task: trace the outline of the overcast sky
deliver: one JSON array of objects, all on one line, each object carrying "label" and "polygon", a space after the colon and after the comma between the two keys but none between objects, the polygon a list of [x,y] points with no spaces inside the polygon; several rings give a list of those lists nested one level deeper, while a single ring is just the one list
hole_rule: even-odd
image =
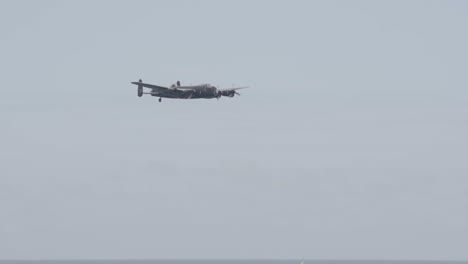
[{"label": "overcast sky", "polygon": [[[0,259],[69,258],[287,258],[376,259],[468,259],[468,33],[468,1],[19,1],[0,1]],[[136,97],[136,87],[129,82],[139,80],[160,85],[210,83],[226,89],[235,85],[250,85],[240,97],[205,100],[179,100]]]}]

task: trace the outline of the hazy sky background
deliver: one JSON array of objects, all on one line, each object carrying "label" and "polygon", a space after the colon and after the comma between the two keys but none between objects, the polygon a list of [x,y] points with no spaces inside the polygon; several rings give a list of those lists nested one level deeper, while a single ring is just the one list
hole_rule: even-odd
[{"label": "hazy sky background", "polygon": [[[468,259],[468,2],[462,1],[0,1],[0,258],[304,258],[359,259]],[[167,86],[179,80],[184,84],[210,83],[226,88],[236,85],[251,85],[240,97],[215,100],[163,100],[162,104],[152,97],[138,98],[131,81],[139,80]]]}]

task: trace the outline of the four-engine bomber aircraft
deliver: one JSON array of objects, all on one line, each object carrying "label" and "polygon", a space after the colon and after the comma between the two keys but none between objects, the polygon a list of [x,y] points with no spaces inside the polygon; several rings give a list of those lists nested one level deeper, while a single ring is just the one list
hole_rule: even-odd
[{"label": "four-engine bomber aircraft", "polygon": [[[167,98],[190,99],[196,99],[201,98],[210,99],[215,98],[219,99],[221,96],[232,97],[236,95],[240,95],[237,90],[249,87],[240,87],[228,89],[219,89],[216,87],[209,84],[196,85],[192,86],[182,86],[178,80],[176,84],[174,84],[169,87],[158,86],[146,83],[143,83],[141,79],[137,82],[130,82],[133,84],[138,86],[137,90],[137,94],[140,98],[144,94],[149,94],[152,96],[159,97],[159,103],[163,97]],[[151,92],[144,92],[143,87],[151,89]]]}]

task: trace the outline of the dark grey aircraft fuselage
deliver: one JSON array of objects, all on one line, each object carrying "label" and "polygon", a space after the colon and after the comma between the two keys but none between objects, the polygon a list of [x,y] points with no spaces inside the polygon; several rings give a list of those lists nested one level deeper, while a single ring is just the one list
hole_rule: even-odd
[{"label": "dark grey aircraft fuselage", "polygon": [[206,99],[217,98],[218,96],[218,91],[216,87],[208,85],[201,85],[197,86],[173,87],[166,90],[152,92],[151,95],[157,97],[175,98],[186,99],[197,99],[202,98]]}]

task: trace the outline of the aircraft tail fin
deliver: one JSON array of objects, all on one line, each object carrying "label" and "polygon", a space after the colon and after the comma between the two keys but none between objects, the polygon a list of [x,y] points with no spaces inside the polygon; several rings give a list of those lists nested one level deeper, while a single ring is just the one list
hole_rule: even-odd
[{"label": "aircraft tail fin", "polygon": [[138,84],[137,93],[138,97],[142,97],[143,93],[143,87],[141,83],[142,83],[142,79],[140,79],[139,82],[141,84]]}]

